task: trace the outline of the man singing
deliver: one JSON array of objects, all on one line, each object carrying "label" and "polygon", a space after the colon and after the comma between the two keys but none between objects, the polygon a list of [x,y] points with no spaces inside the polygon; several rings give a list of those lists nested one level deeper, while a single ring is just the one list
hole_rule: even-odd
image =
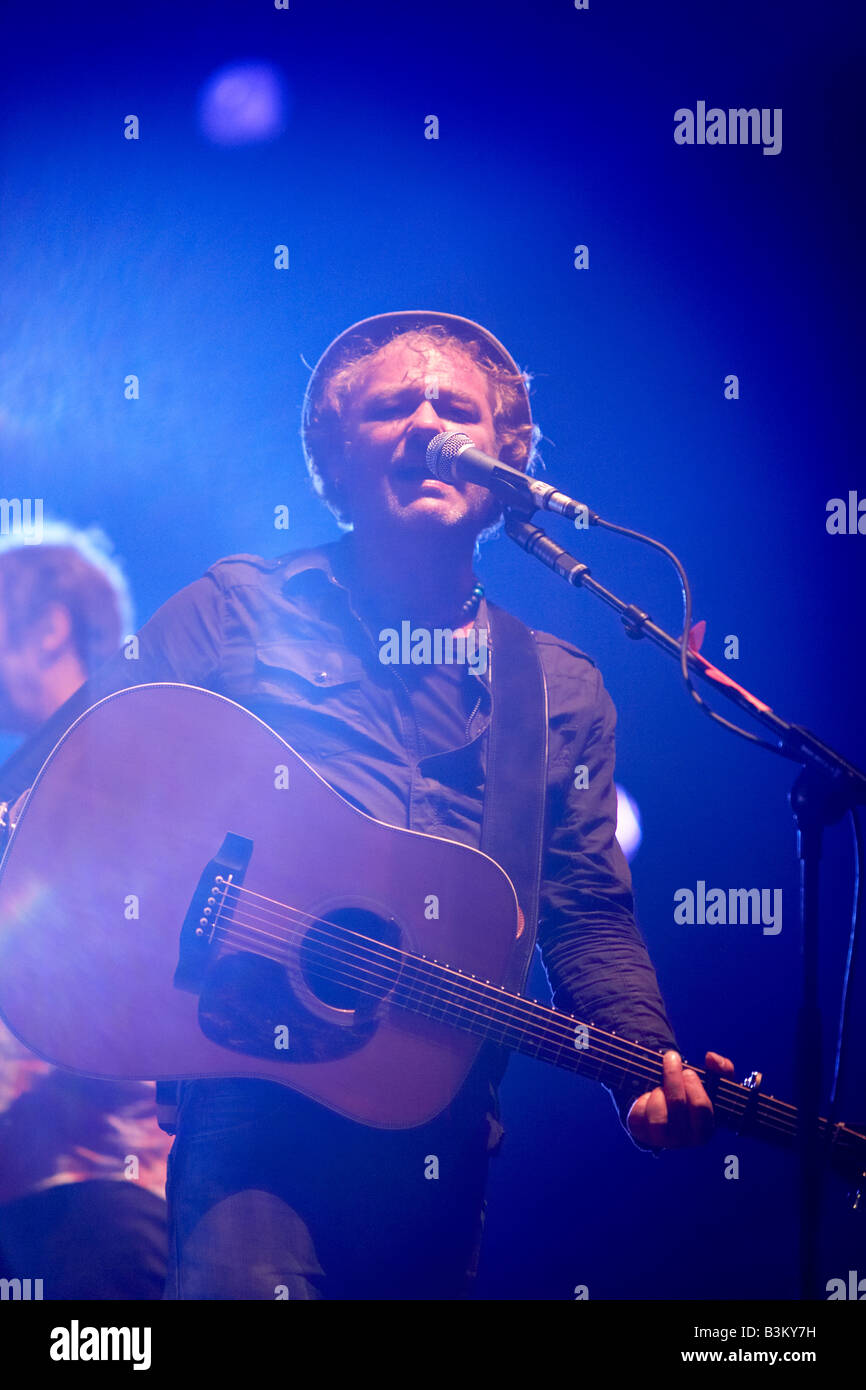
[{"label": "man singing", "polygon": [[[525,379],[504,347],[482,326],[451,314],[408,311],[381,315],[350,327],[331,344],[312,373],[304,405],[302,439],[313,487],[346,533],[337,542],[274,560],[242,555],[224,559],[162,607],[141,632],[138,661],[115,660],[90,687],[89,700],[128,684],[165,679],[206,687],[242,703],[272,726],[343,798],[380,821],[484,848],[492,811],[487,796],[494,727],[509,800],[495,808],[503,867],[527,862],[525,837],[512,834],[531,799],[532,757],[522,789],[510,745],[520,734],[496,725],[496,681],[507,669],[519,639],[538,676],[538,698],[526,696],[527,722],[542,726],[536,889],[524,888],[528,942],[537,934],[557,1006],[665,1053],[663,1086],[616,1096],[621,1117],[636,1143],[650,1150],[702,1143],[712,1130],[712,1104],[694,1072],[683,1068],[648,955],[634,919],[629,871],[615,837],[614,710],[594,663],[569,643],[497,616],[472,568],[478,541],[500,518],[500,505],[487,489],[468,483],[447,484],[429,476],[426,447],[440,431],[461,430],[481,450],[525,471],[531,463],[535,437]],[[187,1082],[178,1087],[175,1142],[169,1159],[170,1263],[166,1296],[175,1299],[455,1299],[467,1295],[478,1259],[488,1162],[501,1137],[495,1090],[505,1065],[499,1049],[485,1044],[455,1100],[429,1124],[393,1132],[361,1126],[275,1083],[246,1079]],[[413,630],[490,633],[490,663],[385,660],[383,635],[408,622]],[[730,1061],[707,1053],[709,1070],[730,1075]],[[425,1181],[425,1162],[436,1156],[438,1180]],[[576,786],[576,766],[587,768],[586,785]]]}]

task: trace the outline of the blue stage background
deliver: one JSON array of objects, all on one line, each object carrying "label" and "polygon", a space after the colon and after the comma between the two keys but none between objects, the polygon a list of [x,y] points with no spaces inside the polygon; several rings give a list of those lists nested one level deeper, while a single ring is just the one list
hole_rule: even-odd
[{"label": "blue stage background", "polygon": [[[287,12],[262,3],[71,7],[51,1],[4,19],[2,174],[4,278],[0,463],[3,496],[45,498],[46,515],[105,530],[131,581],[138,622],[222,554],[274,553],[334,537],[334,524],[311,496],[297,432],[308,368],[342,327],[381,310],[431,306],[484,322],[530,372],[547,476],[609,518],[664,539],[684,561],[707,632],[703,652],[779,710],[866,763],[861,678],[866,537],[827,535],[826,502],[866,486],[859,449],[862,315],[862,17],[855,5],[639,3],[439,4],[432,6],[293,0]],[[632,866],[640,918],[685,1054],[699,1062],[708,1046],[763,1072],[767,1091],[794,1099],[793,1041],[799,967],[794,840],[786,796],[796,770],[714,727],[691,705],[672,663],[645,644],[630,643],[610,612],[564,586],[501,538],[484,547],[479,570],[492,597],[530,623],[572,640],[597,660],[620,713],[618,779],[639,802],[645,837]],[[592,1300],[796,1297],[795,1162],[724,1132],[705,1151],[649,1157],[630,1146],[603,1091],[517,1058],[502,1087],[508,1137],[493,1170],[479,1298],[568,1299],[584,1284]],[[610,534],[578,535],[550,522],[602,580],[680,631],[677,579],[659,556]],[[672,895],[702,878],[709,885],[782,888],[785,924],[774,938],[753,926],[676,926]],[[844,825],[829,834],[824,864],[822,990],[827,1077],[851,899],[851,836]],[[676,145],[673,111],[697,104],[783,109],[783,150]],[[265,65],[245,80],[275,126],[270,138],[218,145],[202,124],[208,83],[233,64]],[[864,1235],[833,1186],[826,1211],[822,1281],[864,1266]],[[842,1115],[864,1122],[863,980]],[[290,507],[290,532],[274,531],[274,507]],[[140,117],[140,139],[123,138],[126,115]],[[290,269],[274,269],[276,245],[289,246]],[[727,374],[739,376],[740,399],[724,399]],[[740,1156],[739,1180],[723,1177],[728,1154]],[[589,246],[589,269],[573,268],[576,245]],[[123,398],[127,375],[139,376],[140,399]],[[739,637],[739,660],[724,660],[725,637]],[[424,139],[428,115],[439,117],[439,139]]]}]

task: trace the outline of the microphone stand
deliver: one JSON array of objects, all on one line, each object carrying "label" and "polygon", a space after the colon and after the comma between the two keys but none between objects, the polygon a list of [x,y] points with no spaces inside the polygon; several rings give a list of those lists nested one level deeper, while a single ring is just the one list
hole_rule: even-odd
[{"label": "microphone stand", "polygon": [[[740,709],[758,720],[773,736],[776,754],[802,765],[789,796],[797,832],[802,966],[802,996],[797,1018],[796,1053],[798,1115],[800,1242],[800,1299],[818,1299],[818,1249],[822,1156],[819,1135],[821,1080],[821,1020],[818,992],[819,874],[824,829],[866,801],[866,775],[806,729],[782,719],[769,706],[698,654],[689,650],[687,667]],[[592,578],[590,570],[528,519],[533,512],[505,509],[505,531],[512,540],[570,584],[588,590],[618,614],[630,638],[647,638],[679,662],[682,642],[657,626],[643,609],[626,602]],[[832,1143],[833,1125],[827,1124],[827,1144]],[[757,1088],[761,1082],[755,1073],[749,1082]],[[855,939],[849,959],[853,959]]]}]

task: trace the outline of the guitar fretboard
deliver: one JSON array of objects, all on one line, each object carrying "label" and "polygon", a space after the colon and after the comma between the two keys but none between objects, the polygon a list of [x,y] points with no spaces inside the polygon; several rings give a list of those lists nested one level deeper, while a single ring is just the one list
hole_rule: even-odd
[{"label": "guitar fretboard", "polygon": [[[305,966],[313,975],[370,998],[387,998],[388,1007],[402,1009],[591,1079],[621,1094],[656,1088],[663,1080],[663,1053],[582,1021],[553,1007],[511,992],[500,986],[331,922],[317,922],[306,936]],[[779,1146],[791,1148],[798,1144],[798,1115],[796,1107],[763,1094],[757,1086],[736,1083],[688,1063],[710,1094],[717,1122],[739,1133],[748,1133]],[[866,1169],[866,1136],[843,1125],[819,1120],[819,1136],[834,1165],[859,1175]],[[224,938],[285,964],[295,947],[287,940],[281,945],[272,930],[265,945],[258,933],[244,926],[241,912],[232,912],[231,926],[222,928]],[[297,913],[281,904],[271,904],[285,914],[297,935]],[[231,898],[253,896],[248,889],[232,886]],[[214,925],[221,923],[222,902]]]},{"label": "guitar fretboard", "polygon": [[[512,1050],[580,1074],[625,1094],[639,1087],[651,1089],[663,1082],[663,1054],[582,1021],[561,1011],[422,957],[405,957],[398,988],[392,997],[398,1006],[464,1031],[469,1031]],[[689,1063],[712,1097],[717,1122],[738,1132],[750,1133],[782,1147],[794,1148],[798,1140],[797,1108],[748,1086],[725,1079]],[[821,1118],[818,1132],[844,1167],[866,1162],[864,1136],[839,1124],[831,1126]]]}]

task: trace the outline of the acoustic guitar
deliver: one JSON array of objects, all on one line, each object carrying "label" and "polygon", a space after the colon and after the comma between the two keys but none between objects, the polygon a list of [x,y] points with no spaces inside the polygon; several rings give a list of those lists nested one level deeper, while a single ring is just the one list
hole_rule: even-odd
[{"label": "acoustic guitar", "polygon": [[[0,1015],[24,1044],[52,1064],[94,1077],[159,1080],[254,1076],[283,1084],[362,1124],[386,1128],[415,1127],[433,1118],[453,1099],[485,1039],[622,1090],[661,1084],[662,1054],[503,987],[522,922],[512,882],[499,865],[480,851],[442,838],[385,825],[350,805],[266,724],[230,699],[185,684],[147,684],[110,695],[85,712],[60,739],[26,797],[0,867]],[[762,1092],[758,1073],[741,1085],[694,1068],[711,1091],[718,1123],[783,1146],[796,1145],[797,1110]],[[857,1181],[866,1169],[866,1134],[820,1121],[830,1163]]]}]

